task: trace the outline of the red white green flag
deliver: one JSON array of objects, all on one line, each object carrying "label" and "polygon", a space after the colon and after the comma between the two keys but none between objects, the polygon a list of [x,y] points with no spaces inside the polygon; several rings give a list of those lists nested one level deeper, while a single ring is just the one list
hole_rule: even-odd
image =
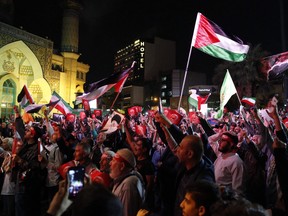
[{"label": "red white green flag", "polygon": [[256,98],[254,97],[243,97],[241,100],[241,102],[247,104],[251,106],[254,106],[256,102]]},{"label": "red white green flag", "polygon": [[54,106],[56,107],[52,107],[60,111],[62,114],[67,115],[68,113],[72,113],[72,109],[68,103],[57,93],[54,91],[53,91],[50,101],[50,102],[54,102],[58,101],[58,103]]},{"label": "red white green flag", "polygon": [[197,15],[192,41],[192,46],[200,50],[205,53],[210,55],[214,57],[230,61],[237,62],[243,61],[245,59],[249,49],[249,46],[244,44],[238,37],[233,36],[229,36],[215,23],[208,19],[199,12]]}]

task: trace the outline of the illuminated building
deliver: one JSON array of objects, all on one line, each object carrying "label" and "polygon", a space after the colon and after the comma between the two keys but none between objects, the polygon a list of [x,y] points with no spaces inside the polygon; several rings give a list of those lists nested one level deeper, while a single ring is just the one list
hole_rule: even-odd
[{"label": "illuminated building", "polygon": [[17,96],[22,89],[23,85],[27,86],[36,104],[42,104],[49,103],[52,92],[55,91],[67,102],[73,107],[73,103],[77,93],[83,93],[83,85],[86,80],[86,75],[89,70],[89,65],[77,61],[80,56],[78,52],[79,20],[79,13],[81,9],[81,5],[75,0],[66,0],[63,6],[64,10],[62,28],[62,32],[61,49],[59,53],[54,53],[53,43],[50,39],[43,38],[7,24],[0,22],[0,89],[1,107],[0,112],[1,118],[7,116],[13,112],[13,107],[17,102]]},{"label": "illuminated building", "polygon": [[[181,91],[184,79],[185,71],[183,70],[175,69],[171,71],[165,71],[161,73],[161,97],[163,106],[170,107],[173,109],[177,109],[178,108]],[[198,72],[196,72],[188,71],[186,77],[183,93],[181,101],[181,107],[185,109],[186,110],[188,110],[189,106],[188,101],[188,93],[191,85],[198,85],[202,83],[206,83],[206,78],[207,80],[206,74]]]},{"label": "illuminated building", "polygon": [[121,94],[123,95],[118,101],[117,106],[123,108],[133,105],[139,105],[144,106],[153,102],[155,97],[159,97],[160,91],[160,86],[159,84],[161,71],[171,70],[175,68],[175,54],[176,46],[174,41],[166,40],[161,38],[155,37],[153,42],[149,42],[141,40],[137,40],[125,47],[117,51],[115,57],[114,70],[115,72],[122,71],[132,66],[132,61],[136,61],[134,68],[126,82]]}]

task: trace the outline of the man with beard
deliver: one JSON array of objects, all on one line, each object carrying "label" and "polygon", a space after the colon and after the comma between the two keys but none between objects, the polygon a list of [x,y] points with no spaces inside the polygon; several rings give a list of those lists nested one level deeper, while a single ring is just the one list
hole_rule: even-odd
[{"label": "man with beard", "polygon": [[184,136],[178,143],[176,140],[179,133],[176,130],[180,131],[181,134],[183,134],[179,128],[178,128],[173,131],[173,125],[162,113],[158,113],[155,115],[156,121],[160,123],[170,150],[175,154],[178,160],[177,166],[176,183],[175,187],[167,189],[176,192],[175,196],[174,205],[174,216],[182,215],[182,210],[180,205],[184,198],[186,193],[186,189],[187,185],[188,185],[201,180],[206,180],[211,182],[215,182],[214,173],[214,169],[213,164],[204,154],[203,144],[201,138],[195,135],[190,135]]},{"label": "man with beard", "polygon": [[126,148],[118,150],[110,163],[110,177],[114,180],[113,185],[112,193],[118,197],[123,205],[123,216],[136,216],[138,211],[142,206],[144,200],[145,194],[145,190],[143,180],[141,174],[135,171],[136,164],[136,160],[131,150]]},{"label": "man with beard", "polygon": [[214,149],[218,146],[218,152],[216,152],[217,158],[214,163],[215,173],[215,179],[217,184],[221,186],[226,186],[231,188],[244,196],[246,187],[245,185],[246,175],[244,164],[243,162],[237,153],[237,147],[238,139],[237,134],[231,131],[227,131],[222,133],[219,137],[220,139],[214,142],[210,138],[210,145],[214,145]]}]

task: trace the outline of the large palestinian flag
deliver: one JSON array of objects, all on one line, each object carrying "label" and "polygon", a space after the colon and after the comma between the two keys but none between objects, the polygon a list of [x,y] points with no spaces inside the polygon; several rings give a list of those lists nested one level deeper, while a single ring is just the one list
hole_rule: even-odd
[{"label": "large palestinian flag", "polygon": [[208,19],[200,13],[198,13],[195,25],[194,30],[192,41],[192,46],[200,50],[205,53],[217,58],[235,62],[239,62],[244,60],[249,49],[249,46],[244,44],[238,37],[233,36],[229,36],[216,24]]}]

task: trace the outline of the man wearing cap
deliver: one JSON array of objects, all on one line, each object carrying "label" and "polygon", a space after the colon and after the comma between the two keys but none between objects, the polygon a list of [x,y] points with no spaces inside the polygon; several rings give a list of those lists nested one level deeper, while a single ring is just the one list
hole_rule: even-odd
[{"label": "man wearing cap", "polygon": [[232,131],[225,131],[218,134],[214,136],[218,136],[218,140],[212,139],[210,137],[209,141],[210,145],[213,145],[216,152],[217,158],[214,163],[215,173],[215,179],[217,184],[221,186],[226,186],[230,187],[234,190],[243,195],[245,194],[246,184],[245,186],[246,174],[244,164],[242,160],[237,153],[238,135]]},{"label": "man wearing cap", "polygon": [[131,150],[125,148],[122,149],[118,150],[110,163],[110,177],[114,180],[112,192],[119,198],[123,205],[123,216],[135,216],[140,208],[144,200],[145,195],[145,191],[141,174],[134,170],[136,165],[136,160]]}]

